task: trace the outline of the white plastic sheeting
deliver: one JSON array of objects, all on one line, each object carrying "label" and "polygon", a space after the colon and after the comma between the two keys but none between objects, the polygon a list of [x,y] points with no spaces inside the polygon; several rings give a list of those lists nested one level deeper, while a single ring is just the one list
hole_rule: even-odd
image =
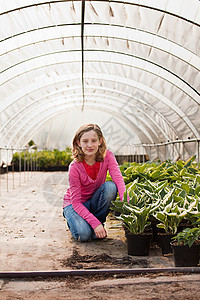
[{"label": "white plastic sheeting", "polygon": [[[58,148],[62,149],[71,144],[71,140],[77,128],[84,123],[95,122],[102,127],[109,146],[114,152],[122,154],[130,149],[129,145],[148,143],[160,143],[175,139],[200,138],[200,2],[196,0],[182,0],[94,1],[80,1],[56,0],[52,1],[28,0],[0,0],[0,98],[0,146],[24,147],[31,138],[42,148]],[[196,154],[196,149],[191,143],[186,146],[187,155]],[[83,2],[85,4],[84,25],[82,15]]]}]

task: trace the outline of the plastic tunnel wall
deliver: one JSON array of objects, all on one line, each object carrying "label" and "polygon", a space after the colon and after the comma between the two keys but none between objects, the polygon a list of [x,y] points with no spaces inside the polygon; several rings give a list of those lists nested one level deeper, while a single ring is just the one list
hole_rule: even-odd
[{"label": "plastic tunnel wall", "polygon": [[[60,149],[70,146],[73,135],[80,125],[91,122],[98,123],[102,128],[109,147],[118,155],[138,150],[140,154],[148,153],[150,160],[158,156],[155,150],[144,145],[163,143],[176,140],[200,139],[200,2],[196,0],[177,0],[99,1],[78,1],[58,0],[50,1],[14,0],[6,1],[0,0],[0,96],[0,148],[9,147],[18,148],[26,146],[31,139],[41,148]],[[172,159],[172,153],[179,158],[184,149],[186,158],[197,153],[198,149],[194,143],[176,144],[175,149],[169,146],[159,152],[160,157],[167,151],[167,157]],[[1,162],[7,159],[2,151]]]}]

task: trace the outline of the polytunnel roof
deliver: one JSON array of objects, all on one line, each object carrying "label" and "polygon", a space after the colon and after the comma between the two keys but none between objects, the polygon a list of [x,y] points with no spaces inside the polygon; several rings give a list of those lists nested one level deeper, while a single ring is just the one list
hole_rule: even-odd
[{"label": "polytunnel roof", "polygon": [[69,144],[76,129],[84,122],[98,122],[110,143],[126,144],[153,143],[164,142],[168,140],[191,138],[199,138],[200,128],[200,2],[196,0],[156,0],[120,1],[116,0],[106,1],[67,1],[12,0],[6,1],[0,0],[0,63],[1,125],[0,130],[1,146],[22,147],[32,138],[35,142],[44,147],[54,147],[61,148]]}]

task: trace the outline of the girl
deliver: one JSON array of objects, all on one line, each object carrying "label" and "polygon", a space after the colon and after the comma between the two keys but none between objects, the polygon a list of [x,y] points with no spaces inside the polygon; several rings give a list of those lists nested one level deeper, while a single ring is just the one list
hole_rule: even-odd
[{"label": "girl", "polygon": [[[101,239],[106,237],[107,235],[106,231],[103,225],[108,214],[111,201],[115,200],[118,192],[122,201],[125,190],[125,184],[116,160],[112,152],[106,149],[106,143],[101,130],[99,126],[95,124],[86,124],[79,128],[73,140],[73,146],[72,151],[74,158],[69,167],[69,187],[64,197],[63,206],[63,214],[67,221],[67,224],[73,236],[78,240],[82,242],[86,242],[93,238],[97,238]],[[109,171],[113,181],[106,181],[107,171]]]}]

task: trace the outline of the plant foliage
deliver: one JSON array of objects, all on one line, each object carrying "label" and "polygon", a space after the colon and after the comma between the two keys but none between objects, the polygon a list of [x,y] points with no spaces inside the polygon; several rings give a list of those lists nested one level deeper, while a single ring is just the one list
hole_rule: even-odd
[{"label": "plant foliage", "polygon": [[192,228],[186,228],[181,232],[179,232],[176,236],[172,238],[172,242],[173,241],[177,242],[177,245],[188,245],[189,247],[189,248],[195,243],[199,243],[200,241],[200,229],[199,227],[196,227]]},{"label": "plant foliage", "polygon": [[27,166],[29,163],[29,167],[34,161],[36,165],[38,170],[46,170],[51,167],[57,168],[62,166],[67,168],[70,163],[72,160],[71,154],[71,150],[67,147],[65,151],[60,151],[57,149],[52,150],[54,151],[45,151],[47,150],[39,151],[28,151],[18,152],[14,153],[13,158],[14,165],[16,170],[18,170],[21,164],[21,167],[23,170],[25,165],[27,170]]},{"label": "plant foliage", "polygon": [[126,163],[121,166],[119,166],[126,185],[123,201],[120,201],[119,196],[113,203],[112,209],[120,213],[122,215],[118,218],[123,221],[126,227],[129,227],[130,231],[139,232],[143,231],[146,226],[148,226],[150,220],[155,219],[160,223],[156,226],[162,229],[167,233],[176,234],[179,224],[184,220],[188,221],[193,225],[200,220],[200,172],[195,161],[195,155],[186,162],[181,160],[176,162],[176,163],[168,161],[161,163],[152,162],[140,163]]}]

